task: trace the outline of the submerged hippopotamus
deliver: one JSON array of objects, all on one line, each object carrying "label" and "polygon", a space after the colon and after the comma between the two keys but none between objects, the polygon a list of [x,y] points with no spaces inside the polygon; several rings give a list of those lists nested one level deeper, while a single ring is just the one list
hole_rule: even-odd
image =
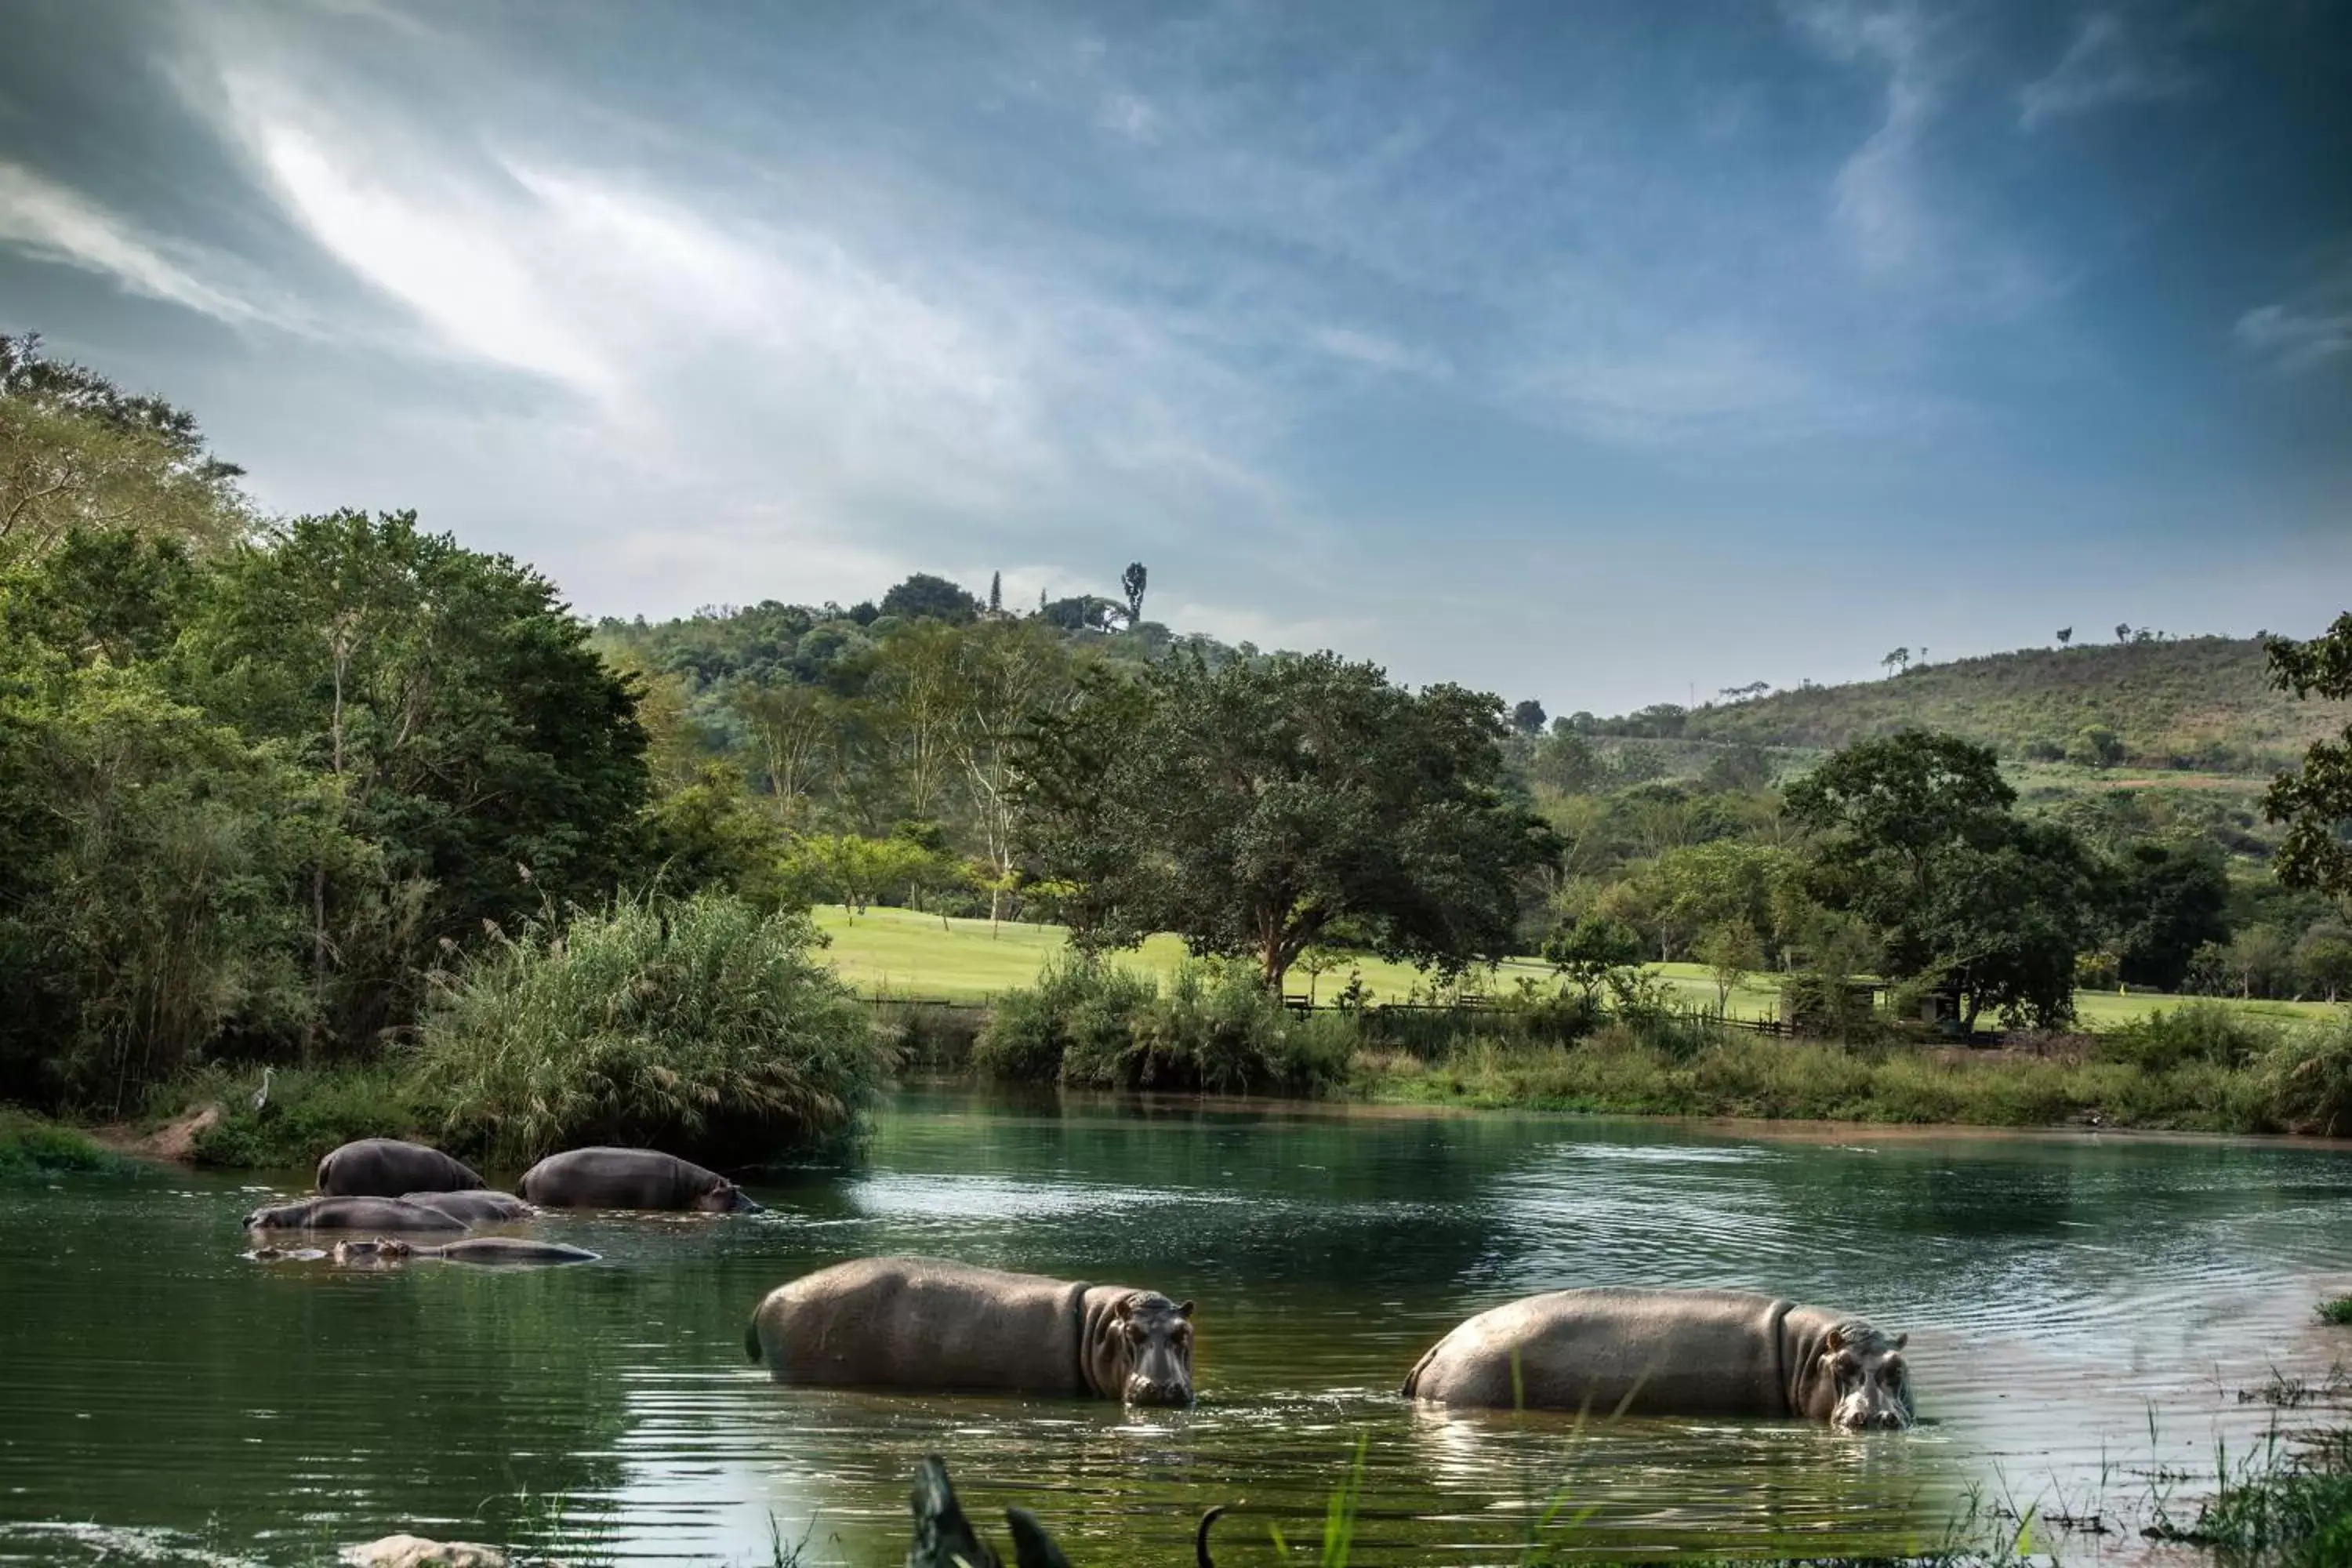
[{"label": "submerged hippopotamus", "polygon": [[766,1363],[774,1380],[789,1384],[1087,1395],[1141,1405],[1181,1405],[1192,1404],[1192,1306],[1151,1291],[1067,1282],[924,1258],[882,1258],[846,1262],[803,1277],[771,1291],[753,1314],[744,1338],[748,1355]]},{"label": "submerged hippopotamus", "polygon": [[371,1138],[346,1143],[324,1155],[318,1167],[316,1184],[320,1192],[330,1195],[396,1197],[406,1193],[479,1189],[486,1184],[474,1171],[450,1156],[423,1145],[391,1139]]},{"label": "submerged hippopotamus", "polygon": [[530,1217],[534,1210],[520,1199],[506,1193],[484,1189],[449,1192],[413,1192],[400,1194],[400,1201],[438,1211],[468,1226],[512,1221]]},{"label": "submerged hippopotamus", "polygon": [[439,1211],[392,1198],[330,1196],[305,1199],[291,1204],[261,1207],[246,1215],[244,1223],[248,1229],[337,1229],[445,1233],[466,1231],[467,1224]]},{"label": "submerged hippopotamus", "polygon": [[332,1261],[344,1265],[372,1262],[394,1262],[416,1258],[487,1266],[559,1265],[599,1260],[601,1255],[572,1246],[503,1237],[472,1237],[444,1244],[415,1243],[380,1236],[368,1241],[341,1241],[331,1251]]},{"label": "submerged hippopotamus", "polygon": [[1586,1409],[1595,1413],[1808,1418],[1847,1429],[1906,1428],[1913,1423],[1912,1398],[1901,1351],[1908,1336],[1888,1336],[1865,1321],[1761,1295],[1726,1291],[1613,1288],[1564,1290],[1526,1298],[1466,1320],[1423,1355],[1404,1382],[1402,1394],[1431,1403],[1465,1406]]},{"label": "submerged hippopotamus", "polygon": [[533,1165],[516,1184],[523,1199],[541,1206],[714,1212],[757,1212],[761,1208],[732,1182],[716,1173],[671,1155],[648,1149],[592,1147],[552,1155]]}]

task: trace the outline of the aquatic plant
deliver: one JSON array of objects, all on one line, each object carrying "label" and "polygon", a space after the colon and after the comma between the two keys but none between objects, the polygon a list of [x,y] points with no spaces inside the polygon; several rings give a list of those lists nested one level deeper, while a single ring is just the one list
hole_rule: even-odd
[{"label": "aquatic plant", "polygon": [[2344,1296],[2320,1303],[2316,1309],[2316,1316],[2324,1322],[2340,1325],[2352,1325],[2352,1296]]},{"label": "aquatic plant", "polygon": [[822,938],[803,913],[764,912],[730,895],[702,894],[680,900],[649,896],[574,917],[560,932],[536,925],[495,945],[435,990],[421,1029],[418,1073],[443,1102],[446,1141],[497,1163],[522,1164],[561,1148],[599,1142],[648,1144],[726,1163],[752,1163],[824,1147],[845,1134],[887,1079],[893,1055],[862,1005],[818,959]]}]

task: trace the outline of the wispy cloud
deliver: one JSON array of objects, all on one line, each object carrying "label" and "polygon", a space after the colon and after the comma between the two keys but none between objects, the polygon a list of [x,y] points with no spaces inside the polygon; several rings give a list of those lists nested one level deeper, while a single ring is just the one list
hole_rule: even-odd
[{"label": "wispy cloud", "polygon": [[2317,289],[2296,300],[2267,304],[2246,311],[2233,325],[2231,337],[2244,350],[2289,373],[2310,370],[2352,352],[2352,278]]},{"label": "wispy cloud", "polygon": [[11,246],[40,258],[106,277],[131,292],[191,309],[226,322],[240,323],[256,319],[261,312],[246,300],[203,279],[188,262],[171,254],[175,247],[140,230],[136,225],[73,191],[15,163],[0,160],[0,246]]},{"label": "wispy cloud", "polygon": [[2151,56],[2141,47],[2121,16],[2110,12],[2098,12],[2084,18],[2062,58],[2049,74],[2027,85],[2020,93],[2018,123],[2022,130],[2033,132],[2055,121],[2132,102],[2154,101],[2180,97],[2195,89],[2197,78],[2186,68]]}]

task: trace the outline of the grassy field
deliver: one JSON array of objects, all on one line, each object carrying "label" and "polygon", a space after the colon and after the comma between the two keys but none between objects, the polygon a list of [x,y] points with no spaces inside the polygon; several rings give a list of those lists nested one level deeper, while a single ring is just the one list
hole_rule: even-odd
[{"label": "grassy field", "polygon": [[[1007,923],[992,931],[987,921],[941,919],[895,909],[876,908],[852,920],[835,905],[817,909],[816,921],[831,938],[830,958],[844,979],[867,995],[977,1001],[1002,991],[1032,984],[1044,960],[1065,946],[1065,932],[1058,927]],[[2113,1027],[2175,1002],[2168,997],[2084,991],[2076,998],[2082,1021],[2092,1028]],[[1376,1001],[1404,1001],[1425,978],[1409,967],[1369,958],[1360,966],[1365,986]],[[1164,934],[1116,959],[1122,965],[1162,974],[1173,970],[1185,953],[1180,940]],[[1760,1017],[1777,1015],[1779,992],[1769,977],[1757,976],[1733,992],[1727,1009],[1733,1017]],[[1653,965],[1693,1004],[1715,1005],[1716,986],[1706,970],[1696,964]],[[2231,1005],[2268,1020],[2293,1021],[2331,1016],[2342,1011],[2318,1003],[2252,1002]],[[1498,966],[1489,988],[1505,991],[1522,976],[1551,987],[1552,972],[1533,960],[1514,960]],[[1324,973],[1315,986],[1318,998],[1327,1000],[1349,977],[1343,969]],[[1287,989],[1305,995],[1309,977],[1294,969]]]}]

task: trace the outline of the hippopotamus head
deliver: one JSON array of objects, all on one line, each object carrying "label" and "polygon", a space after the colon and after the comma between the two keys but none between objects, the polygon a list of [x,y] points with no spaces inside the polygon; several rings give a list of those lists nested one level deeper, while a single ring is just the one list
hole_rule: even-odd
[{"label": "hippopotamus head", "polygon": [[1127,1371],[1123,1392],[1126,1403],[1148,1405],[1190,1405],[1193,1401],[1192,1373],[1192,1328],[1189,1321],[1194,1306],[1191,1301],[1176,1303],[1155,1292],[1131,1292],[1114,1307],[1114,1328],[1123,1341]]},{"label": "hippopotamus head", "polygon": [[333,1262],[340,1265],[399,1261],[411,1256],[414,1249],[410,1243],[395,1238],[379,1237],[370,1240],[347,1240],[337,1243],[331,1254]]},{"label": "hippopotamus head", "polygon": [[1907,1334],[1886,1335],[1867,1323],[1845,1322],[1832,1329],[1822,1342],[1819,1371],[1832,1398],[1829,1424],[1845,1431],[1908,1429],[1915,1420],[1906,1363],[1900,1352],[1907,1341]]},{"label": "hippopotamus head", "polygon": [[742,1191],[735,1183],[722,1178],[697,1197],[693,1206],[698,1211],[715,1213],[739,1213],[761,1212],[762,1206]]}]

